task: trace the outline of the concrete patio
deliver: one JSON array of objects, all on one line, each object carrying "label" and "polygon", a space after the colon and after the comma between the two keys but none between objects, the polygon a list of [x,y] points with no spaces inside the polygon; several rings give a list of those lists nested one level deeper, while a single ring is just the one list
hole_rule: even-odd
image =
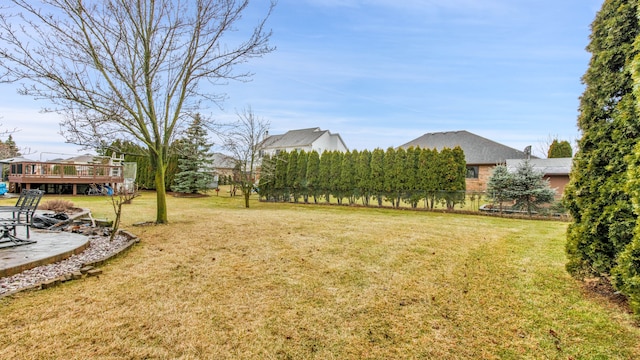
[{"label": "concrete patio", "polygon": [[[35,267],[61,261],[75,254],[82,253],[89,245],[89,237],[84,235],[63,231],[51,231],[35,229],[30,229],[30,240],[35,240],[35,243],[13,247],[4,248],[0,248],[0,277],[10,276]],[[17,229],[17,235],[22,238],[26,238],[26,234],[23,229]]]}]

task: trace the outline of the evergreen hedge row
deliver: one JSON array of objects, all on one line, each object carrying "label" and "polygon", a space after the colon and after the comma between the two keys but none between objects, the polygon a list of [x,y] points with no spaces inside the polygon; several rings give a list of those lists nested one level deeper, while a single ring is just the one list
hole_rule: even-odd
[{"label": "evergreen hedge row", "polygon": [[385,151],[381,149],[345,152],[333,151],[326,151],[321,154],[315,151],[309,152],[302,151],[282,152],[272,157],[263,158],[258,187],[258,192],[262,199],[270,201],[317,202],[321,201],[330,202],[333,197],[339,204],[354,204],[359,201],[366,206],[375,203],[380,206],[384,200],[389,201],[396,208],[405,203],[415,208],[420,201],[425,201],[425,206],[433,208],[436,203],[441,203],[452,209],[455,205],[464,203],[466,184],[466,165],[464,153],[459,146],[453,149],[445,148],[440,151],[412,147],[407,150],[390,148]]}]

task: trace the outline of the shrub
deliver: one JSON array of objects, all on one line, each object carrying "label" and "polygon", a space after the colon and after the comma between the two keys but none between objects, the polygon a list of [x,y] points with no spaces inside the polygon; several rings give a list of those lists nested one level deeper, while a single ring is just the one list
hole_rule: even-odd
[{"label": "shrub", "polygon": [[630,306],[637,318],[640,319],[640,236],[636,235],[632,241],[625,248],[620,254],[617,259],[617,264],[612,270],[613,286],[628,297]]},{"label": "shrub", "polygon": [[38,208],[42,210],[49,210],[57,212],[64,212],[73,211],[77,209],[73,202],[67,200],[59,199],[52,199],[54,200],[49,200],[40,204]]}]

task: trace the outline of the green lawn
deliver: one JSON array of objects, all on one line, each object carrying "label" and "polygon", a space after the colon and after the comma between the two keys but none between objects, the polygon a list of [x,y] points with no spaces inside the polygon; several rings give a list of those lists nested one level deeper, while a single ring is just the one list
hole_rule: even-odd
[{"label": "green lawn", "polygon": [[[134,227],[130,224],[155,219],[155,194],[147,192],[125,208],[124,226],[141,237],[142,242],[123,256],[110,261],[99,278],[87,278],[42,291],[24,293],[0,300],[0,358],[155,359],[523,359],[627,359],[640,358],[640,329],[626,310],[601,296],[587,292],[564,271],[564,234],[567,223],[359,207],[253,203],[251,209],[244,209],[241,197],[231,198],[222,194],[204,198],[169,198],[169,225]],[[65,197],[80,206],[91,208],[95,217],[113,217],[107,197]]]}]

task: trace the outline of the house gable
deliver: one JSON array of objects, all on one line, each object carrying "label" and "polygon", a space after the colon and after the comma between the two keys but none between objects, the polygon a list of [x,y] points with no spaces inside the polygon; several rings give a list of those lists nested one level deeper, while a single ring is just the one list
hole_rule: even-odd
[{"label": "house gable", "polygon": [[213,166],[216,170],[220,171],[222,169],[229,170],[233,170],[236,166],[237,160],[230,156],[220,153],[213,153],[211,159],[213,162]]},{"label": "house gable", "polygon": [[282,151],[294,151],[298,150],[313,151],[317,151],[321,153],[326,150],[330,151],[334,150],[343,151],[343,152],[348,150],[341,138],[339,134],[333,134],[327,130],[322,130],[316,127],[307,129],[291,130],[284,134],[280,135],[273,135],[266,138],[261,145],[261,149],[266,153],[273,154]]}]

